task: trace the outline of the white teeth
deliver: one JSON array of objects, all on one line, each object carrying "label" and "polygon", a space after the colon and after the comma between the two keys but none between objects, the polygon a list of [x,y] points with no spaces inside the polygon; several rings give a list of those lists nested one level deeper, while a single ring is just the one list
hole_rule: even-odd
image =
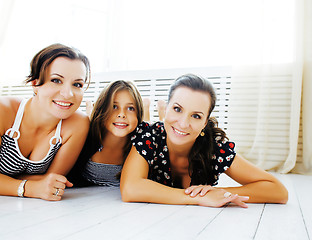
[{"label": "white teeth", "polygon": [[57,102],[55,101],[56,104],[67,107],[71,105],[71,103]]},{"label": "white teeth", "polygon": [[123,123],[114,123],[114,125],[121,126],[127,126],[127,124]]},{"label": "white teeth", "polygon": [[187,133],[180,132],[180,131],[174,128],[174,131],[179,134],[182,135],[187,135]]}]

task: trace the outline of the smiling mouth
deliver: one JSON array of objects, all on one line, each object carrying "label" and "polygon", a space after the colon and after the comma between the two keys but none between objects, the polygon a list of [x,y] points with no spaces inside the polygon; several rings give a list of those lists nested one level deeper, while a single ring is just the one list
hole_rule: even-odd
[{"label": "smiling mouth", "polygon": [[182,132],[173,127],[172,126],[173,131],[179,135],[184,136],[189,135],[189,133]]},{"label": "smiling mouth", "polygon": [[114,123],[112,124],[118,128],[126,128],[128,125],[129,124],[123,123]]},{"label": "smiling mouth", "polygon": [[54,103],[62,107],[69,107],[74,104],[71,103],[68,103],[56,101],[53,101]]}]

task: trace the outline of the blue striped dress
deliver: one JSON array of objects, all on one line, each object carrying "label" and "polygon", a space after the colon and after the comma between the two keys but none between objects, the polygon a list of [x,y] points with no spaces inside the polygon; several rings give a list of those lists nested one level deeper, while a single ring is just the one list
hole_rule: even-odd
[{"label": "blue striped dress", "polygon": [[55,134],[50,140],[50,147],[48,152],[46,156],[42,159],[38,161],[33,161],[28,159],[23,156],[20,150],[18,143],[18,139],[20,136],[19,128],[22,120],[25,106],[27,102],[27,99],[24,99],[21,103],[18,110],[14,123],[12,127],[6,131],[5,135],[1,136],[0,157],[0,173],[13,177],[22,174],[41,174],[46,172],[51,163],[62,144],[62,140],[60,135],[61,129],[62,120],[60,120],[57,126]]}]

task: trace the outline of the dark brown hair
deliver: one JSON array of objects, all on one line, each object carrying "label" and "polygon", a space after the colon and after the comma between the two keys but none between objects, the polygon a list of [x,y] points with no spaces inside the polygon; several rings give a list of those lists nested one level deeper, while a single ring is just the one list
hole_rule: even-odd
[{"label": "dark brown hair", "polygon": [[84,64],[86,68],[86,73],[87,71],[85,82],[90,83],[90,66],[88,58],[84,55],[77,49],[70,47],[57,43],[58,44],[53,44],[43,49],[36,54],[33,58],[30,64],[31,69],[30,73],[25,81],[27,83],[31,82],[38,79],[36,86],[40,86],[44,84],[45,80],[44,75],[47,68],[56,58],[60,57],[64,57],[68,58],[72,60],[81,60]]},{"label": "dark brown hair", "polygon": [[177,78],[170,88],[169,93],[169,102],[175,90],[180,87],[186,87],[196,91],[200,91],[209,94],[211,104],[208,110],[208,120],[206,125],[203,131],[206,134],[202,137],[198,136],[189,154],[189,171],[192,180],[191,185],[206,184],[213,184],[216,180],[213,173],[212,157],[214,153],[214,146],[215,138],[218,137],[220,142],[227,138],[225,133],[222,129],[218,128],[218,122],[214,117],[210,117],[211,113],[215,107],[216,101],[216,94],[212,84],[206,79],[202,77],[192,74],[187,74],[181,76]]}]

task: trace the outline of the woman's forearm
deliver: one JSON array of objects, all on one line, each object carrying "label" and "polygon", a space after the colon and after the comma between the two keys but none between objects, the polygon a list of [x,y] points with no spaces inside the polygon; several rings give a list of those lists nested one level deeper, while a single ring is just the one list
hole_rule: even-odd
[{"label": "woman's forearm", "polygon": [[15,179],[5,175],[1,174],[0,175],[0,195],[9,196],[18,196],[18,192],[17,192],[20,185],[22,181],[18,179]]},{"label": "woman's forearm", "polygon": [[238,187],[231,187],[221,188],[232,193],[233,194],[237,194],[243,196],[249,196],[249,198],[248,202],[253,203],[280,203],[284,204],[287,203],[288,199],[288,192],[284,186],[280,183],[279,182],[265,181],[259,181],[257,182],[249,183],[245,185]]},{"label": "woman's forearm", "polygon": [[188,204],[197,204],[196,198],[192,198],[185,194],[183,189],[174,188],[163,185],[148,179],[141,179],[134,182],[125,182],[120,185],[122,200],[126,202],[148,202],[164,204],[175,204],[179,205]]}]

